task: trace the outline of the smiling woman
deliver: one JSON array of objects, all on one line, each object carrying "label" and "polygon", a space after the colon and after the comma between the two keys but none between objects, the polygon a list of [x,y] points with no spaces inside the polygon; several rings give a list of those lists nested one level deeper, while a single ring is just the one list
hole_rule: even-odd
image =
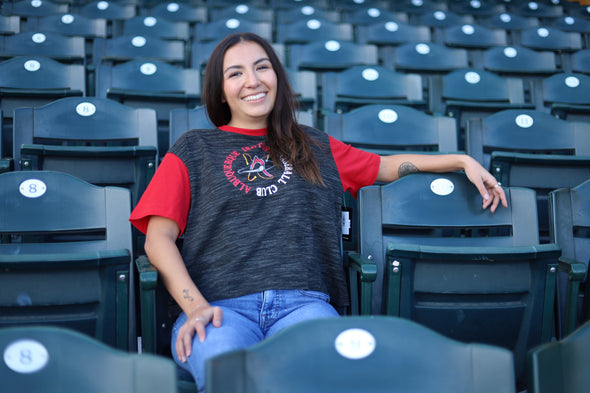
[{"label": "smiling woman", "polygon": [[[145,251],[176,304],[172,312],[178,317],[172,331],[172,352],[177,363],[192,374],[200,391],[205,390],[205,362],[220,353],[250,346],[287,327],[305,320],[336,316],[348,306],[348,290],[341,260],[341,207],[343,190],[355,195],[360,188],[378,182],[389,182],[411,172],[464,170],[483,196],[483,207],[494,211],[500,202],[506,204],[504,192],[492,175],[467,155],[398,155],[382,157],[347,145],[318,130],[296,123],[296,100],[285,70],[268,42],[250,32],[229,35],[218,44],[209,58],[203,85],[203,95],[209,118],[217,128],[187,131],[170,148],[129,220],[146,235]],[[184,234],[182,250],[176,248],[176,239]]]}]

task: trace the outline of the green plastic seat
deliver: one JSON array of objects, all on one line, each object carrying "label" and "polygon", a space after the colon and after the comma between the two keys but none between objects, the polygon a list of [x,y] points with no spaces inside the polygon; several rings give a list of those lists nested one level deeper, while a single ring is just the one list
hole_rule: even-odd
[{"label": "green plastic seat", "polygon": [[93,185],[68,174],[50,171],[14,171],[0,174],[0,285],[2,289],[0,296],[0,327],[15,327],[33,325],[49,325],[67,327],[83,332],[111,346],[126,350],[136,348],[135,307],[131,225],[128,221],[131,203],[129,190],[118,187],[101,187]]},{"label": "green plastic seat", "polygon": [[41,391],[47,393],[73,393],[77,392],[96,393],[124,392],[129,393],[177,393],[175,365],[171,360],[146,354],[142,355],[126,352],[109,347],[91,337],[68,329],[44,326],[37,327],[0,328],[0,350],[4,355],[4,361],[0,363],[0,377],[3,391],[9,393],[32,393]]},{"label": "green plastic seat", "polygon": [[503,185],[526,187],[536,190],[540,234],[542,242],[549,242],[548,233],[549,229],[547,203],[547,193],[555,189],[575,186],[590,178],[590,124],[583,122],[561,120],[541,111],[529,110],[503,110],[483,119],[475,119],[468,122],[466,132],[466,152],[484,165]]},{"label": "green plastic seat", "polygon": [[555,285],[560,249],[554,244],[539,244],[538,236],[535,193],[527,188],[505,187],[509,208],[499,207],[495,213],[482,209],[482,196],[463,173],[415,173],[387,185],[364,187],[359,194],[359,253],[348,253],[351,265],[361,273],[372,266],[376,271],[372,287],[358,274],[362,286],[359,300],[361,313],[387,314],[410,319],[429,327],[448,337],[465,342],[482,342],[513,350],[517,380],[520,386],[525,383],[524,373],[527,350],[553,338]]},{"label": "green plastic seat", "polygon": [[590,373],[588,373],[588,364],[590,364],[590,322],[587,322],[572,333],[561,340],[536,347],[529,354],[528,370],[529,374],[529,393],[582,393],[587,392],[590,385]]},{"label": "green plastic seat", "polygon": [[343,393],[364,392],[379,393],[392,392],[421,393],[431,391],[441,393],[472,392],[498,392],[509,393],[515,390],[512,353],[504,349],[481,344],[468,344],[449,339],[432,330],[406,319],[390,317],[343,317],[307,321],[288,328],[252,347],[218,356],[210,360],[207,365],[207,393],[303,392],[314,393],[338,391]]},{"label": "green plastic seat", "polygon": [[562,251],[562,255],[560,259],[560,270],[564,272],[558,276],[558,290],[560,325],[562,332],[562,337],[570,333],[581,324],[590,319],[590,288],[587,277],[588,265],[590,258],[590,179],[572,188],[562,188],[551,191],[548,196],[550,240],[558,245]]}]

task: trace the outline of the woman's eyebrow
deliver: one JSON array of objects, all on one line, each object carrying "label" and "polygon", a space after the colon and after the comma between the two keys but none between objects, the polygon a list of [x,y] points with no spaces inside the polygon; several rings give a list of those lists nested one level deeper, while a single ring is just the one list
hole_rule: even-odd
[{"label": "woman's eyebrow", "polygon": [[[230,65],[232,66],[228,66],[223,72],[224,74],[233,69],[241,69],[244,67],[241,65]],[[256,65],[262,62],[266,61],[270,61],[270,59],[266,57],[264,57],[259,59],[254,62],[254,65]]]}]

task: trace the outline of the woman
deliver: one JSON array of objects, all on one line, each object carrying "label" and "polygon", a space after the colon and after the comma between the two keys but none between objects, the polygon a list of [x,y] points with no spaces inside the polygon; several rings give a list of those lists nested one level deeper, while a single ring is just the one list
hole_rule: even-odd
[{"label": "woman", "polygon": [[[467,155],[396,155],[383,157],[353,148],[329,137],[323,132],[298,125],[295,120],[295,100],[284,69],[270,45],[259,37],[248,32],[227,36],[214,50],[207,65],[203,89],[208,115],[217,129],[188,131],[171,147],[131,217],[131,222],[146,234],[145,250],[180,309],[172,336],[173,355],[176,361],[193,375],[200,391],[204,389],[205,360],[223,352],[252,345],[286,327],[307,319],[339,315],[333,306],[347,305],[347,290],[340,254],[341,204],[343,189],[355,194],[359,188],[377,182],[391,182],[408,173],[420,171],[442,172],[463,170],[483,196],[483,208],[497,209],[499,202],[506,206],[506,195],[492,175]],[[174,243],[181,234],[185,236],[181,253]]]}]

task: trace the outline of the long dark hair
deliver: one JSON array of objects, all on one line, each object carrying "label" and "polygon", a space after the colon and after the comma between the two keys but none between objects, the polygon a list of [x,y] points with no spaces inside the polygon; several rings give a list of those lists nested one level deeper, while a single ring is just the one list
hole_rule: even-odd
[{"label": "long dark hair", "polygon": [[227,103],[223,101],[223,59],[227,50],[240,42],[253,42],[258,44],[265,50],[277,76],[277,90],[274,108],[269,115],[266,139],[266,144],[270,149],[271,158],[275,164],[284,167],[282,159],[291,164],[303,178],[312,183],[324,185],[316,158],[312,149],[312,144],[319,144],[316,140],[311,138],[296,122],[297,101],[288,79],[288,75],[271,45],[261,37],[255,34],[246,32],[232,34],[223,39],[214,49],[208,61],[204,79],[202,97],[207,109],[208,115],[213,124],[218,127],[229,123],[231,119],[231,112]]}]

